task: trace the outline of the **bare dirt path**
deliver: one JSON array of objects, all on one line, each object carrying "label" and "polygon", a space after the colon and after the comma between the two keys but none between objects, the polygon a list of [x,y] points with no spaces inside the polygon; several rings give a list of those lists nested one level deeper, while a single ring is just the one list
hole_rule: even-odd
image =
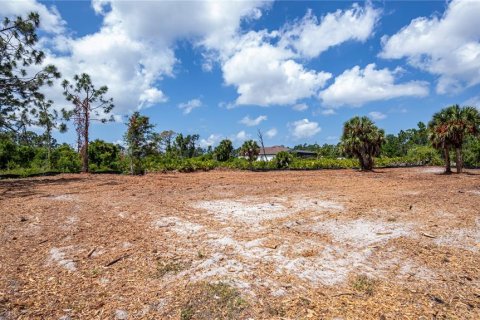
[{"label": "bare dirt path", "polygon": [[261,319],[419,319],[480,319],[480,171],[471,170],[468,174],[444,176],[435,168],[412,168],[408,169],[383,169],[373,173],[362,173],[350,170],[295,172],[252,172],[220,171],[186,174],[152,174],[141,177],[106,175],[63,175],[55,177],[0,181],[0,319]]}]

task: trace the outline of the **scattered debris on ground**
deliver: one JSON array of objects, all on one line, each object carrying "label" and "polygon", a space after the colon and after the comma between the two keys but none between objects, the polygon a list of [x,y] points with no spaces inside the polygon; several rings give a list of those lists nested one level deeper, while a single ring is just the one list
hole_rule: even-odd
[{"label": "scattered debris on ground", "polygon": [[141,177],[114,175],[67,175],[0,181],[0,241],[0,319],[24,319],[41,318],[64,319],[106,318],[115,319],[306,319],[326,318],[351,319],[431,318],[480,319],[480,219],[477,212],[480,202],[480,171],[473,170],[461,175],[442,175],[442,168],[412,168],[408,169],[382,169],[372,173],[363,173],[351,170],[255,172],[235,171],[216,171],[186,174],[151,174]]}]

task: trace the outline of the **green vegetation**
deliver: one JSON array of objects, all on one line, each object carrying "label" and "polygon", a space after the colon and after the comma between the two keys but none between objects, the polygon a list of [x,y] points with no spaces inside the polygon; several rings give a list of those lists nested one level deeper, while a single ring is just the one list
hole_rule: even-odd
[{"label": "green vegetation", "polygon": [[92,121],[101,121],[102,123],[108,121],[113,121],[113,117],[107,118],[105,117],[114,107],[112,98],[108,99],[104,97],[108,90],[107,86],[103,86],[98,89],[94,87],[88,74],[74,75],[75,84],[70,84],[69,80],[64,80],[62,84],[66,100],[72,103],[74,107],[72,110],[62,110],[63,116],[66,120],[73,120],[77,134],[77,144],[80,151],[82,162],[82,172],[89,172],[89,128]]},{"label": "green vegetation", "polygon": [[154,136],[153,130],[154,126],[149,123],[149,117],[141,116],[139,112],[134,112],[128,120],[128,127],[124,138],[127,145],[127,149],[130,165],[130,174],[144,174],[144,160],[152,148],[153,134]]},{"label": "green vegetation", "polygon": [[210,283],[201,282],[190,285],[190,294],[185,302],[184,302],[180,311],[180,319],[184,320],[195,319],[242,319],[246,316],[244,314],[248,307],[248,303],[244,300],[238,290],[228,284],[220,282],[218,283]]},{"label": "green vegetation", "polygon": [[252,166],[252,162],[256,160],[259,154],[260,150],[260,149],[256,141],[250,140],[246,140],[248,141],[245,141],[240,149],[240,155],[244,157],[248,160],[251,168]]},{"label": "green vegetation", "polygon": [[41,22],[38,13],[31,12],[27,17],[18,16],[11,19],[5,18],[0,26],[0,132],[8,131],[19,132],[36,123],[38,114],[38,105],[46,99],[41,92],[42,86],[53,86],[53,80],[62,77],[54,65],[48,65],[36,72],[33,66],[42,64],[45,57],[44,52],[35,48],[38,41],[36,30]]},{"label": "green vegetation", "polygon": [[276,155],[274,159],[276,167],[276,168],[283,169],[287,168],[292,164],[293,160],[293,155],[290,153],[285,151],[281,151]]},{"label": "green vegetation", "polygon": [[369,171],[373,169],[374,163],[374,157],[380,155],[381,147],[384,141],[384,131],[377,128],[371,120],[367,117],[355,117],[344,123],[343,134],[341,139],[344,152],[348,155],[356,157],[359,161],[361,169]]},{"label": "green vegetation", "polygon": [[455,150],[455,157],[457,173],[461,173],[464,164],[463,157],[463,147],[467,138],[472,137],[478,137],[480,134],[480,115],[477,109],[473,107],[461,107],[458,105],[452,105],[434,114],[432,119],[429,124],[430,135],[430,139],[434,147],[443,151],[445,159],[446,173],[451,173],[450,160],[450,150]]},{"label": "green vegetation", "polygon": [[[420,121],[414,129],[402,130],[397,134],[385,134],[368,117],[354,117],[344,124],[341,142],[335,145],[301,144],[294,146],[292,152],[279,152],[272,161],[257,161],[260,151],[259,143],[264,149],[262,132],[258,130],[258,141],[246,140],[240,148],[235,150],[231,140],[225,139],[213,150],[210,145],[206,150],[198,146],[199,134],[186,135],[168,130],[156,132],[148,117],[136,112],[129,118],[127,131],[124,136],[125,147],[97,139],[91,142],[88,137],[91,120],[105,122],[113,118],[107,116],[114,107],[112,98],[105,98],[108,89],[105,85],[96,90],[88,74],[76,75],[72,84],[67,79],[62,82],[66,100],[72,104],[72,110],[62,110],[62,119],[57,112],[58,108],[41,93],[43,87],[53,85],[54,80],[62,77],[54,65],[48,65],[33,75],[29,73],[29,67],[42,64],[44,53],[35,49],[40,18],[35,12],[25,17],[6,18],[0,28],[0,136],[0,173],[5,176],[24,176],[62,172],[121,172],[133,174],[152,172],[178,171],[183,172],[206,171],[218,168],[246,170],[275,170],[279,169],[298,170],[355,168],[371,170],[375,167],[390,167],[424,165],[445,165],[447,174],[451,172],[450,159],[455,159],[457,172],[461,173],[464,166],[480,166],[480,116],[477,108],[454,105],[435,113],[427,126]],[[64,132],[67,128],[65,121],[72,120],[78,137],[75,147],[67,144],[58,144],[52,135],[54,131]],[[302,158],[295,156],[299,150],[313,151],[312,158]],[[28,131],[34,126],[40,128],[43,133]]]},{"label": "green vegetation", "polygon": [[216,160],[221,161],[227,161],[231,158],[233,157],[233,152],[234,150],[233,145],[231,141],[227,139],[223,139],[215,149],[214,152],[214,156]]},{"label": "green vegetation", "polygon": [[376,285],[376,281],[369,277],[365,275],[359,275],[352,281],[351,285],[354,290],[365,294],[369,296],[373,295],[375,286]]}]

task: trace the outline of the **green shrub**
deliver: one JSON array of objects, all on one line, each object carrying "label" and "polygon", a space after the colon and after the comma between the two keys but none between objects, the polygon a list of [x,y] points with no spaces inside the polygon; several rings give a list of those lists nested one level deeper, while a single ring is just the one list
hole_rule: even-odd
[{"label": "green shrub", "polygon": [[293,155],[286,151],[281,151],[275,156],[274,160],[276,168],[282,169],[284,168],[288,168],[293,161]]},{"label": "green shrub", "polygon": [[428,146],[416,146],[408,150],[407,157],[410,163],[413,163],[419,165],[443,165],[443,160],[442,160],[438,151],[432,147]]}]

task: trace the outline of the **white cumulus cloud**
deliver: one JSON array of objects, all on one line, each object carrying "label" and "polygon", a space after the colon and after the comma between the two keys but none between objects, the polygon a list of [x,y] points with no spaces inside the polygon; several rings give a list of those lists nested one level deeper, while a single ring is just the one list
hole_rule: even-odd
[{"label": "white cumulus cloud", "polygon": [[282,43],[292,46],[302,57],[312,58],[316,57],[331,47],[350,40],[354,40],[364,42],[373,34],[374,28],[380,17],[381,11],[366,3],[365,7],[354,4],[350,9],[344,10],[338,10],[332,13],[328,13],[319,20],[310,9],[299,22],[287,27],[282,37]]},{"label": "white cumulus cloud", "polygon": [[290,130],[295,139],[305,138],[308,138],[313,136],[321,131],[321,129],[319,126],[317,122],[311,121],[305,118],[306,119],[299,120],[289,124]]},{"label": "white cumulus cloud", "polygon": [[452,0],[443,16],[420,17],[414,19],[397,33],[389,37],[383,37],[383,49],[379,57],[390,59],[406,58],[411,65],[420,69],[439,76],[436,91],[440,93],[449,93],[457,91],[466,86],[472,86],[480,83],[480,19],[478,18],[480,10],[480,1],[474,0]]},{"label": "white cumulus cloud", "polygon": [[192,99],[185,103],[180,103],[178,106],[179,109],[183,110],[183,114],[188,115],[186,114],[190,114],[193,110],[202,106],[202,103],[200,99]]},{"label": "white cumulus cloud", "polygon": [[265,134],[268,138],[272,138],[276,136],[278,132],[276,128],[272,128],[268,130],[268,132],[267,130]]},{"label": "white cumulus cloud", "polygon": [[214,146],[214,145],[218,144],[222,137],[221,135],[217,134],[210,134],[206,139],[204,138],[200,139],[200,145],[202,148],[206,148],[210,146]]},{"label": "white cumulus cloud", "polygon": [[377,111],[373,111],[369,113],[369,116],[374,120],[381,120],[386,118],[387,116],[383,113]]},{"label": "white cumulus cloud", "polygon": [[304,61],[317,56],[331,47],[350,40],[365,41],[372,33],[380,12],[367,3],[364,8],[354,4],[350,9],[336,11],[326,15],[319,20],[309,11],[301,21],[270,32],[266,30],[252,31],[237,35],[224,42],[203,42],[205,46],[218,54],[225,84],[236,88],[239,97],[235,100],[235,105],[257,105],[261,106],[282,105],[295,105],[299,100],[317,95],[319,90],[323,88],[332,75],[326,71],[308,69],[304,65]]},{"label": "white cumulus cloud", "polygon": [[232,140],[234,140],[236,142],[241,143],[245,141],[246,140],[251,139],[251,135],[247,133],[243,130],[241,130],[234,136]]},{"label": "white cumulus cloud", "polygon": [[292,108],[293,110],[298,111],[303,111],[308,109],[308,105],[304,103],[299,103],[301,104],[295,104]]},{"label": "white cumulus cloud", "polygon": [[334,83],[324,90],[319,95],[322,100],[324,105],[330,107],[336,107],[344,105],[359,106],[372,101],[385,100],[400,97],[423,97],[429,94],[428,83],[420,81],[413,81],[397,84],[395,82],[395,76],[402,70],[398,69],[392,71],[388,69],[376,69],[375,64],[369,64],[363,69],[357,66],[347,70],[335,78]]},{"label": "white cumulus cloud", "polygon": [[256,118],[251,118],[247,115],[242,119],[238,122],[247,126],[258,126],[262,121],[266,121],[267,120],[267,116],[265,115],[261,115]]}]

